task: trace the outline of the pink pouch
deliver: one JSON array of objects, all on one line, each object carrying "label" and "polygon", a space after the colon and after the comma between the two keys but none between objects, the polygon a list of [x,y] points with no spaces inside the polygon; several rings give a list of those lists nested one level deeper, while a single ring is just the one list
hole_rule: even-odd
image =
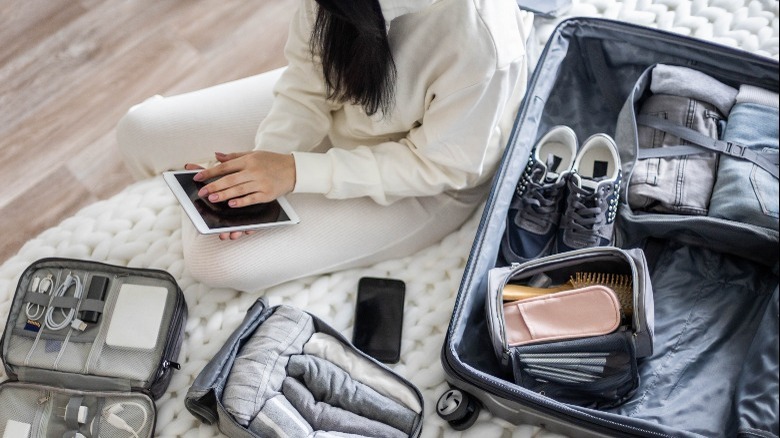
[{"label": "pink pouch", "polygon": [[594,285],[585,287],[511,302],[503,304],[507,344],[513,346],[552,341],[603,335],[616,331],[620,324],[620,303],[614,291],[606,286]]}]

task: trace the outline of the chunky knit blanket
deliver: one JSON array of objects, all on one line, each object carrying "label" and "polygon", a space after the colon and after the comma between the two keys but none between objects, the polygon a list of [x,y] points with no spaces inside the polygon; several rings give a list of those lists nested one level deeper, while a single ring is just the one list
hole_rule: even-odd
[{"label": "chunky knit blanket", "polygon": [[[185,409],[183,400],[192,381],[241,321],[246,310],[260,296],[227,289],[212,289],[193,280],[182,261],[181,228],[182,212],[160,177],[134,184],[111,198],[89,206],[28,242],[18,253],[0,266],[0,320],[5,322],[19,275],[28,265],[39,258],[53,256],[79,258],[135,267],[147,267],[167,270],[176,278],[185,293],[190,313],[180,359],[183,368],[176,373],[165,395],[158,401],[157,436],[211,437],[222,436],[216,427],[201,424]],[[263,291],[262,295],[270,305],[286,303],[317,315],[350,338],[352,329],[355,294],[358,279],[363,276],[397,277],[407,282],[407,293],[401,362],[393,367],[395,371],[412,381],[425,396],[424,436],[523,437],[550,437],[555,435],[531,425],[512,425],[483,410],[474,426],[463,432],[454,432],[435,412],[436,401],[448,388],[440,361],[440,352],[462,274],[480,216],[479,211],[458,230],[439,243],[407,258],[385,262],[363,269],[356,269],[297,280]],[[566,16],[598,16],[655,27],[736,47],[776,59],[778,55],[778,2],[774,0],[575,0]],[[539,52],[558,21],[538,19],[532,48]]]}]

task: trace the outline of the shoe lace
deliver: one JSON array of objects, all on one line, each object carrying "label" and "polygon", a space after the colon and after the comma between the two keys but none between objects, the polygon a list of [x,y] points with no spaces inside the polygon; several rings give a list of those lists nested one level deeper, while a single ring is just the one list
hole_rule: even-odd
[{"label": "shoe lace", "polygon": [[569,186],[570,193],[567,212],[568,221],[567,226],[570,231],[577,234],[585,240],[593,244],[598,243],[598,235],[592,231],[606,225],[607,218],[604,213],[608,207],[606,200],[611,190],[611,186],[607,185],[601,186],[595,191],[580,186],[572,183]]},{"label": "shoe lace", "polygon": [[524,175],[518,190],[521,197],[522,206],[521,210],[524,218],[537,225],[542,226],[550,220],[550,215],[555,214],[558,200],[558,194],[563,186],[563,184],[543,184],[539,182],[543,180],[545,171],[541,167],[536,167]]}]

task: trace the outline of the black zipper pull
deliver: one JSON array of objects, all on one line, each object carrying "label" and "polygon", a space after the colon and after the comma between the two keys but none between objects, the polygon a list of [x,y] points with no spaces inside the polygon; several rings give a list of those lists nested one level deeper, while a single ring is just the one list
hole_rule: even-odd
[{"label": "black zipper pull", "polygon": [[181,366],[179,363],[171,361],[165,360],[164,360],[162,365],[163,369],[172,368],[176,369],[177,370],[181,370]]}]

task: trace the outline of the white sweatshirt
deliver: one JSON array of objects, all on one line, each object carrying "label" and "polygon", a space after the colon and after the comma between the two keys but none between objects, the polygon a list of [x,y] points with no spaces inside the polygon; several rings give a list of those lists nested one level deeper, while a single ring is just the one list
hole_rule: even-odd
[{"label": "white sweatshirt", "polygon": [[[369,118],[360,105],[342,104],[327,100],[319,59],[311,57],[309,41],[317,7],[314,0],[304,0],[293,18],[285,51],[289,65],[275,87],[275,99],[271,110],[258,129],[254,149],[293,154],[296,168],[295,193],[319,193],[334,199],[368,196],[381,204],[389,204],[402,197],[436,195],[446,191],[475,187],[491,179],[512,128],[515,116],[525,90],[527,75],[525,44],[532,25],[533,16],[519,10],[514,0],[379,0],[388,26],[388,35],[397,73],[393,112],[383,117],[381,111]],[[327,136],[333,147],[324,152],[311,152]]]}]

